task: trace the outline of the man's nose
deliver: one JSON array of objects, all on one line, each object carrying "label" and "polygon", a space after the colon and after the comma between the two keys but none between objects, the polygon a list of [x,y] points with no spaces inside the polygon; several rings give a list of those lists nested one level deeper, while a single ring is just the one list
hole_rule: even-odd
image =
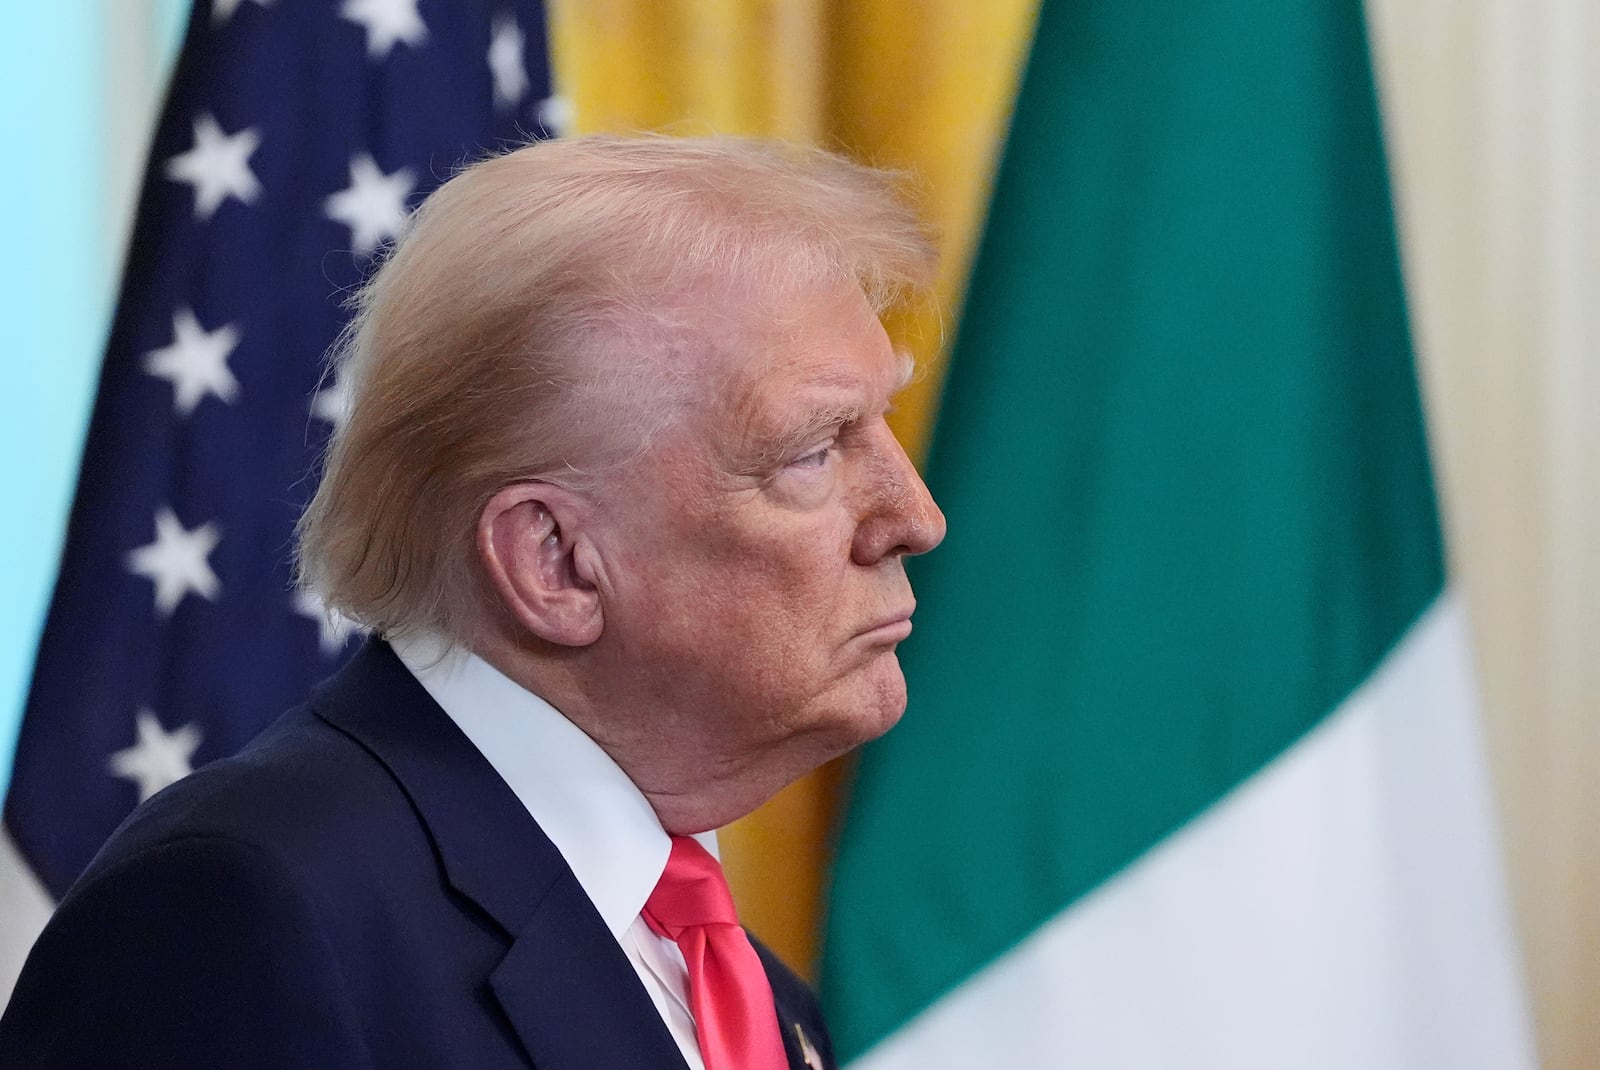
[{"label": "man's nose", "polygon": [[933,549],[943,540],[946,529],[945,518],[922,479],[886,423],[878,429],[869,473],[868,506],[858,527],[852,556],[858,564],[871,565],[886,557],[923,554]]}]

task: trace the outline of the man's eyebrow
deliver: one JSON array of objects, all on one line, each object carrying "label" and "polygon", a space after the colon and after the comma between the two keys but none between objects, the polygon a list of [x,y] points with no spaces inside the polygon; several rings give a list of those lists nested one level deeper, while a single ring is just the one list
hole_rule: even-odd
[{"label": "man's eyebrow", "polygon": [[778,453],[785,454],[810,444],[826,432],[857,421],[863,415],[858,405],[830,405],[811,410],[804,418],[776,435],[775,445],[779,446]]},{"label": "man's eyebrow", "polygon": [[783,427],[760,433],[750,443],[750,449],[741,467],[749,474],[754,474],[789,460],[792,454],[819,441],[825,434],[860,419],[863,413],[858,405],[822,405],[806,413],[804,417]]},{"label": "man's eyebrow", "polygon": [[[780,457],[807,445],[827,431],[860,421],[864,413],[859,404],[841,404],[818,407],[788,429],[779,433],[769,444]],[[896,375],[890,390],[891,398],[906,388],[916,378],[917,370],[916,360],[908,351],[897,351]]]}]

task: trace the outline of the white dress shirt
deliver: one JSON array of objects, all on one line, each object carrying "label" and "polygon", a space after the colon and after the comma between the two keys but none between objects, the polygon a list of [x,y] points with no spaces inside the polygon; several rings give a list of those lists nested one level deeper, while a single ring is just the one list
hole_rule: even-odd
[{"label": "white dress shirt", "polygon": [[[546,701],[518,685],[479,657],[462,650],[441,658],[437,639],[413,638],[392,643],[402,662],[502,777],[562,855],[641,980],[691,1070],[705,1070],[687,997],[687,968],[676,942],[653,933],[640,914],[666,866],[671,841],[647,800],[619,766],[593,740]],[[716,833],[707,831],[694,837],[716,856]]]}]

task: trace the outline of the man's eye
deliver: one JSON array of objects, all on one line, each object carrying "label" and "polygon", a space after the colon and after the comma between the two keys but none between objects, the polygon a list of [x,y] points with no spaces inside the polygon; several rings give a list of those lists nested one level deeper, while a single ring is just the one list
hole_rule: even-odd
[{"label": "man's eye", "polygon": [[832,445],[830,444],[803,456],[790,463],[790,467],[806,469],[814,469],[824,467],[832,451]]}]

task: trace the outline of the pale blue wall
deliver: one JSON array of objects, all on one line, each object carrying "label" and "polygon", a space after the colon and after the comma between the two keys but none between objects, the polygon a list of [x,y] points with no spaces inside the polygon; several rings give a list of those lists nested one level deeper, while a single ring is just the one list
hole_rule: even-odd
[{"label": "pale blue wall", "polygon": [[[11,752],[39,629],[50,592],[107,323],[125,220],[107,218],[105,130],[129,116],[111,113],[105,83],[108,48],[172,51],[180,32],[187,0],[29,0],[4,5],[0,20],[0,236],[0,464],[4,522],[0,522],[0,794],[9,780]],[[158,40],[109,41],[104,8],[139,3],[159,22]]]}]

